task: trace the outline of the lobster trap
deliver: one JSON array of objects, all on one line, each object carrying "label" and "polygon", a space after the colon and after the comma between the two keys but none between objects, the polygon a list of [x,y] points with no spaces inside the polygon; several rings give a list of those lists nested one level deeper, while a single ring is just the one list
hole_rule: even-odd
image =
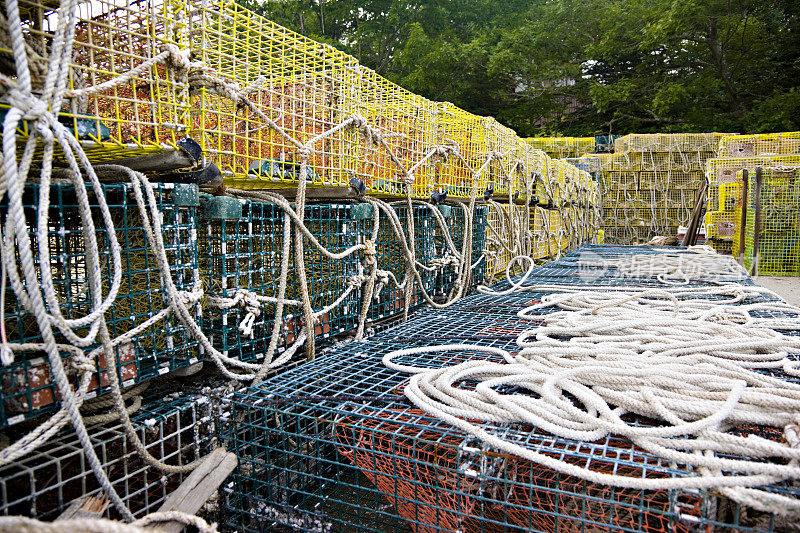
[{"label": "lobster trap", "polygon": [[524,139],[533,148],[545,152],[551,157],[559,159],[570,158],[578,158],[585,154],[594,152],[596,147],[596,142],[594,137],[537,137]]},{"label": "lobster trap", "polygon": [[787,155],[800,153],[800,132],[782,132],[751,135],[728,135],[721,138],[719,145],[719,156],[726,158],[736,158],[760,156],[765,154],[774,155],[772,154]]},{"label": "lobster trap", "polygon": [[615,152],[660,152],[664,153],[671,152],[716,152],[721,141],[727,134],[722,133],[702,133],[670,134],[657,133],[653,134],[631,134],[623,136],[619,136],[614,139]]},{"label": "lobster trap", "polygon": [[[37,277],[43,280],[39,253],[42,246],[48,249],[50,270],[44,273],[52,278],[52,287],[59,304],[59,312],[67,320],[85,317],[93,308],[93,296],[89,281],[86,238],[75,187],[65,183],[53,183],[46,192],[37,184],[29,184],[24,189],[23,202],[34,258]],[[116,298],[104,316],[111,339],[115,339],[142,325],[171,304],[163,278],[147,239],[140,211],[128,183],[102,185],[102,194],[108,206],[121,251],[121,285]],[[119,379],[125,387],[198,362],[197,343],[179,320],[170,313],[114,348]],[[195,230],[198,191],[196,185],[153,184],[167,261],[177,291],[194,291],[199,281],[197,246]],[[13,362],[0,368],[0,426],[12,424],[56,408],[60,395],[52,378],[50,365],[43,351],[32,350],[18,353]],[[9,343],[41,343],[42,338],[37,321],[8,285],[5,294],[4,333]],[[106,296],[112,284],[113,266],[111,247],[95,193],[90,190],[88,198],[98,246],[102,296]],[[102,352],[95,362],[97,367],[88,389],[100,394],[107,392],[109,369]],[[44,191],[49,194],[47,242],[39,242],[36,225],[40,196]],[[65,365],[74,384],[78,382],[72,353],[64,352]],[[4,224],[8,213],[8,199],[0,205],[0,218]],[[190,314],[199,319],[199,303],[188,304]],[[55,326],[56,343],[70,344]],[[89,332],[89,326],[75,330],[82,337]],[[95,344],[85,349],[86,354],[100,345]]]},{"label": "lobster trap", "polygon": [[[528,328],[534,324],[506,314],[485,337],[476,337],[474,330],[490,324],[495,315],[466,312],[461,322],[456,311],[448,310],[451,323],[447,332],[427,315],[389,330],[369,341],[354,343],[256,387],[235,394],[231,404],[236,421],[226,430],[240,463],[225,494],[230,512],[228,528],[247,531],[279,530],[310,531],[559,531],[693,531],[714,527],[732,527],[744,532],[781,529],[773,517],[738,506],[706,490],[645,490],[612,488],[572,477],[497,450],[410,405],[400,393],[409,378],[382,365],[381,357],[393,350],[447,342],[496,347],[516,351],[516,331],[506,330],[506,323]],[[610,436],[594,443],[558,438],[532,426],[484,423],[485,430],[524,447],[593,471],[649,479],[694,476],[688,469],[652,456],[624,438]],[[464,348],[458,351],[399,356],[399,364],[437,368],[475,359],[501,362],[500,356]],[[737,430],[780,439],[779,430],[743,427]],[[785,483],[766,488],[778,494],[798,494],[797,488]],[[635,423],[646,425],[653,422],[637,417]]]},{"label": "lobster trap", "polygon": [[[75,499],[86,496],[100,496],[102,491],[87,461],[77,436],[70,426],[47,442],[17,461],[0,468],[0,514],[29,516],[42,520],[56,519]],[[187,464],[209,452],[214,441],[216,431],[208,400],[198,395],[186,394],[174,388],[155,387],[142,395],[140,409],[130,416],[137,434],[150,453],[159,460],[175,465]],[[157,511],[167,498],[180,484],[185,475],[161,473],[145,463],[128,440],[119,421],[89,425],[90,439],[102,465],[117,492],[136,518]],[[110,505],[103,516],[114,519],[120,519],[115,508]]]},{"label": "lobster trap", "polygon": [[[75,27],[67,90],[79,90],[106,83],[103,89],[88,94],[68,95],[57,119],[80,143],[92,163],[126,160],[166,151],[182,153],[179,142],[186,134],[189,91],[177,62],[164,53],[171,49],[180,53],[188,44],[184,35],[187,15],[184,2],[169,0],[149,0],[130,4],[104,0],[77,5],[77,16],[67,22]],[[34,93],[40,93],[44,85],[56,30],[62,16],[57,9],[57,4],[40,0],[23,0],[18,5]],[[11,50],[5,44],[0,47],[0,55],[5,57],[3,74],[16,76]],[[20,120],[16,134],[22,142],[29,136],[31,124]],[[162,60],[129,76],[129,72],[160,55]],[[0,103],[0,111],[4,116],[10,106],[4,97]],[[193,162],[184,158],[173,167],[190,166]]]},{"label": "lobster trap", "polygon": [[[485,205],[475,205],[472,215],[472,237],[470,275],[468,286],[464,287],[463,295],[486,281],[487,273],[487,257],[485,252],[487,247],[487,215],[489,211],[489,207]],[[462,254],[466,227],[466,211],[469,207],[465,204],[450,206],[443,206],[442,211],[446,214],[447,227],[457,252]],[[436,273],[436,294],[447,299],[454,289],[458,274],[455,266],[451,264],[445,266]],[[437,227],[436,244],[437,256],[443,257],[449,252],[441,229]]]},{"label": "lobster trap", "polygon": [[[404,194],[407,186],[402,170],[390,156],[390,150],[406,169],[421,159],[433,143],[435,103],[407,91],[359,65],[355,58],[279,26],[234,2],[222,0],[198,7],[193,13],[196,29],[192,33],[192,45],[213,77],[200,82],[193,100],[190,129],[209,157],[222,171],[226,182],[241,188],[253,189],[290,186],[304,180],[313,186],[348,186],[351,179],[358,178],[371,193],[391,196]],[[354,117],[366,122],[328,133],[314,145],[305,176],[301,176],[300,146]],[[431,172],[425,167],[416,174],[414,183],[408,185],[416,198],[429,196]],[[358,132],[362,125],[368,125],[383,135],[389,150],[376,138],[366,138]],[[218,78],[221,84],[237,84],[238,97],[232,100],[229,92],[219,89]]]},{"label": "lobster trap", "polygon": [[[300,302],[302,297],[296,263],[294,228],[288,241],[284,243],[283,230],[289,219],[280,207],[274,204],[219,197],[204,198],[198,233],[201,270],[208,293],[215,302],[204,310],[203,328],[216,348],[226,355],[248,362],[264,358],[272,337],[284,246],[288,246],[288,262],[285,299]],[[324,255],[304,236],[304,260],[309,296],[313,310],[318,311],[332,304],[348,288],[348,278],[358,273],[360,254],[353,254],[341,260],[333,260]],[[332,253],[341,253],[357,243],[357,231],[352,220],[352,206],[347,204],[320,204],[305,206],[304,223],[318,242]],[[356,291],[352,291],[339,305],[321,314],[314,326],[314,334],[321,341],[356,327],[360,307]],[[277,350],[284,351],[296,341],[303,328],[302,309],[295,304],[284,307]]]},{"label": "lobster trap", "polygon": [[[757,180],[755,171],[750,173],[748,186],[751,192],[748,196],[745,232],[745,250],[738,249],[741,236],[741,209],[736,211],[737,217],[734,242],[732,251],[734,255],[743,254],[745,267],[749,269],[755,267],[757,273],[765,275],[774,275],[795,276],[800,275],[800,170],[788,168],[779,169],[771,168],[763,170],[760,200],[760,217],[758,233],[755,227],[756,195],[752,193],[755,189]],[[759,245],[756,250],[756,239]]]},{"label": "lobster trap", "polygon": [[[416,279],[405,281],[413,284],[413,290],[407,291],[406,287],[400,288],[395,286],[393,280],[386,284],[380,281],[376,283],[366,318],[370,321],[376,321],[402,313],[405,307],[405,299],[409,298],[409,309],[414,310],[424,305],[423,288],[429,295],[433,294],[436,273],[417,266],[423,284],[421,288]],[[402,284],[411,271],[407,268],[408,262],[400,237],[396,233],[386,215],[381,210],[378,236],[375,243],[377,268],[391,273],[398,284]],[[429,207],[422,205],[413,205],[412,213],[414,228],[414,249],[417,261],[425,267],[429,267],[435,253],[436,220]],[[369,204],[361,204],[354,220],[354,230],[358,235],[358,242],[363,243],[372,236],[374,223],[374,207]],[[403,237],[410,246],[408,219],[409,209],[405,202],[391,204],[400,221]],[[359,292],[362,298],[367,297],[363,290]]]}]

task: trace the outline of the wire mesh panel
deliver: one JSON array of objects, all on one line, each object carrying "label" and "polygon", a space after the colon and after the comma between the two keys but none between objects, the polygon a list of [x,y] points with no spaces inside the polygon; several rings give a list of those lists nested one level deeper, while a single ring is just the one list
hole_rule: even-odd
[{"label": "wire mesh panel", "polygon": [[[177,150],[177,142],[184,136],[187,124],[188,86],[180,80],[181,73],[167,58],[139,72],[126,81],[90,94],[67,97],[58,119],[78,139],[92,162],[111,161],[164,150]],[[123,75],[171,48],[177,51],[188,46],[180,33],[187,17],[183,1],[155,0],[128,4],[105,0],[98,0],[78,6],[72,57],[70,63],[68,88],[77,90],[117,80]],[[56,3],[34,0],[23,0],[19,5],[23,33],[31,72],[33,89],[41,92],[48,70],[49,53],[59,20]],[[20,121],[17,134],[24,138],[29,134],[29,123]],[[11,50],[0,44],[0,52],[10,57]],[[6,68],[5,75],[14,72],[13,60]],[[9,103],[0,103],[0,113],[5,114]]]},{"label": "wire mesh panel", "polygon": [[[438,103],[436,122],[436,144],[454,147],[474,170],[480,167],[487,155],[487,126],[484,118],[464,111],[450,103]],[[454,154],[437,161],[436,170],[437,174],[434,178],[435,188],[444,188],[447,192],[448,196],[465,198],[469,197],[473,178],[469,168]],[[480,195],[489,188],[494,188],[494,183],[490,181],[489,173],[484,173],[480,178],[479,191]]]},{"label": "wire mesh panel", "polygon": [[[239,303],[229,308],[211,304],[204,309],[203,330],[217,349],[227,355],[246,361],[263,358],[271,338],[274,315],[274,304],[254,301],[251,296],[277,297],[283,253],[283,227],[286,219],[283,210],[272,204],[232,200],[234,213],[213,208],[222,201],[216,198],[205,198],[198,227],[198,240],[201,270],[208,295],[214,298],[234,299],[241,298]],[[277,349],[286,349],[286,335],[283,331]],[[293,249],[290,241],[289,248],[290,268],[293,260]],[[284,311],[291,316],[298,310],[289,308]]]},{"label": "wire mesh panel", "polygon": [[[655,236],[676,236],[679,227],[688,224],[698,191],[705,178],[705,170],[716,155],[717,145],[723,134],[633,134],[617,138],[615,152],[611,154],[600,174],[603,185],[603,226],[606,242],[614,244],[629,244],[648,241]],[[708,196],[717,194],[713,187]]]},{"label": "wire mesh panel", "polygon": [[[381,212],[378,236],[376,243],[376,252],[377,268],[391,273],[400,285],[406,278],[408,262],[400,240],[387,217]],[[415,255],[421,264],[428,267],[435,254],[435,219],[429,207],[421,205],[413,205]],[[394,286],[393,280],[386,284],[380,281],[376,284],[366,319],[371,321],[383,319],[403,312],[406,295],[406,289]],[[372,206],[368,204],[361,204],[370,209],[365,209],[366,216],[360,217],[354,221],[355,230],[358,234],[358,242],[362,243],[371,238],[374,221]],[[414,280],[414,290],[409,293],[410,309],[417,309],[425,303],[419,283]],[[408,208],[404,203],[392,205],[401,223],[405,239],[408,239],[408,228],[407,224]],[[418,267],[425,291],[433,296],[435,273]],[[361,298],[365,297],[362,290]]]},{"label": "wire mesh panel", "polygon": [[[471,273],[469,285],[465,287],[464,294],[485,282],[487,274],[487,257],[485,253],[487,237],[487,215],[489,211],[489,207],[485,205],[476,205],[473,214],[471,262]],[[467,205],[456,205],[451,208],[450,215],[446,218],[449,232],[458,253],[462,253],[464,241]],[[455,266],[451,265],[446,266],[436,274],[436,294],[446,297],[453,291],[458,276]],[[447,253],[447,249],[444,236],[441,231],[437,231],[436,246],[438,256],[443,256]]]},{"label": "wire mesh panel", "polygon": [[[373,71],[362,68],[359,90],[359,109],[367,109],[363,114],[370,123],[386,134],[385,139],[391,150],[406,169],[412,168],[418,161],[422,160],[435,142],[436,103],[414,94],[390,82]],[[348,146],[348,153],[356,164],[356,168],[351,168],[352,175],[363,180],[367,188],[379,194],[397,196],[405,194],[406,187],[401,169],[391,160],[389,153],[378,145],[359,141]],[[408,184],[414,197],[427,199],[434,190],[443,188],[443,184],[435,180],[434,164],[425,164],[414,173],[413,183]],[[447,186],[460,186],[452,189],[453,195],[465,186],[447,175]]]},{"label": "wire mesh panel", "polygon": [[346,169],[355,170],[353,161],[345,157],[348,144],[358,143],[354,133],[344,131],[319,143],[309,163],[308,176],[300,177],[297,146],[270,127],[265,117],[273,121],[292,138],[304,142],[341,122],[346,115],[355,114],[360,80],[356,60],[326,45],[313,41],[279,26],[233,2],[219,1],[200,6],[194,14],[192,45],[212,74],[230,83],[239,83],[251,105],[242,106],[211,86],[201,86],[192,101],[191,131],[212,161],[221,169],[228,182],[244,188],[263,188],[295,183],[301,178],[318,185],[348,183],[342,173]]},{"label": "wire mesh panel", "polygon": [[[139,209],[127,184],[103,185],[103,194],[109,208],[121,249],[122,285],[105,318],[111,338],[116,338],[141,325],[170,304],[156,260],[147,240]],[[49,248],[54,293],[60,303],[60,312],[67,320],[85,317],[92,310],[92,297],[87,268],[85,236],[74,185],[58,183],[50,187],[48,243],[39,243],[36,232],[40,187],[35,184],[26,185],[23,200],[38,275],[42,278],[38,250],[39,244]],[[115,348],[119,377],[125,386],[197,362],[197,346],[191,335],[175,317],[169,315],[143,330],[130,341],[122,343]],[[162,224],[162,234],[172,279],[179,291],[192,291],[199,280],[197,248],[195,232],[197,185],[154,184],[154,191]],[[17,354],[15,362],[0,368],[0,427],[55,408],[59,396],[44,352],[30,351]],[[36,320],[7,285],[5,294],[4,333],[9,343],[37,343],[42,339]],[[112,285],[113,267],[110,244],[96,197],[90,191],[89,200],[99,252],[103,297]],[[108,384],[107,363],[101,354],[89,388],[99,394],[105,392]],[[8,206],[6,199],[0,207],[0,219],[5,223]],[[71,355],[65,354],[66,366],[74,377]],[[55,327],[56,342],[67,344],[66,340]],[[189,309],[199,318],[199,305],[192,304]],[[86,327],[76,332],[85,336],[90,328]],[[96,345],[84,349],[88,354]]]},{"label": "wire mesh panel", "polygon": [[[29,516],[48,521],[58,517],[74,499],[84,496],[100,496],[101,490],[88,464],[76,434],[70,428],[62,431],[45,444],[16,462],[0,468],[0,514]],[[151,454],[158,459],[174,465],[186,464],[206,454],[210,449],[216,429],[209,414],[209,402],[203,397],[178,393],[176,389],[157,388],[144,394],[141,408],[131,416],[136,432]],[[119,421],[89,426],[89,433],[94,448],[112,484],[132,513],[137,517],[156,511],[181,482],[184,475],[162,473],[145,464],[128,440]],[[112,505],[105,511],[105,516],[118,519],[116,509]]]},{"label": "wire mesh panel", "polygon": [[[347,290],[350,278],[358,273],[360,254],[355,253],[342,260],[334,260],[324,255],[304,236],[304,259],[308,291],[312,308],[316,311],[327,309]],[[332,253],[341,253],[355,245],[357,240],[357,232],[353,224],[352,204],[318,204],[305,206],[305,224],[320,244]],[[331,336],[354,329],[357,325],[360,306],[357,291],[354,291],[337,306],[323,313],[317,318],[314,327],[315,336],[324,344]],[[302,330],[302,314],[299,309],[294,315],[289,314],[284,319],[284,329],[287,343],[293,343]],[[286,297],[299,301],[302,299],[301,286],[296,268],[292,268]]]}]

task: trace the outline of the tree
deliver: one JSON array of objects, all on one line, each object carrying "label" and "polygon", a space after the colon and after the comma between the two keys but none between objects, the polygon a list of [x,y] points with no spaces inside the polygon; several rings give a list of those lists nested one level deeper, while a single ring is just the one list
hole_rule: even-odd
[{"label": "tree", "polygon": [[339,47],[382,75],[412,91],[435,100],[448,100],[475,114],[493,115],[525,136],[547,133],[580,135],[664,131],[719,131],[752,132],[800,129],[800,5],[794,0],[550,0],[500,2],[484,0],[370,0],[364,3],[347,0],[290,0],[259,3],[250,0],[254,9],[281,24]]}]

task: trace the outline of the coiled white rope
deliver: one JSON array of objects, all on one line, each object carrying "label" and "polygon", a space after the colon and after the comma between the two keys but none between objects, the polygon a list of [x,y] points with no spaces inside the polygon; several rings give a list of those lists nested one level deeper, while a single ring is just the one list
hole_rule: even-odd
[{"label": "coiled white rope", "polygon": [[[777,515],[800,516],[800,501],[792,497],[754,488],[800,478],[797,430],[800,410],[800,385],[756,372],[761,369],[778,369],[797,376],[797,362],[788,355],[800,352],[800,338],[781,334],[735,307],[746,297],[765,293],[752,287],[725,287],[619,292],[580,291],[546,296],[542,302],[520,311],[520,317],[542,319],[545,326],[522,333],[517,340],[522,350],[514,356],[504,350],[468,345],[450,345],[398,350],[383,357],[387,367],[412,374],[404,393],[416,406],[500,450],[590,482],[635,489],[715,489],[734,501]],[[530,424],[562,438],[592,442],[614,435],[624,437],[662,461],[688,466],[687,475],[668,478],[604,473],[541,453],[499,436],[491,428],[472,421]],[[444,368],[435,369],[398,364],[396,358],[442,351],[488,352],[503,357],[505,364],[479,359]],[[740,423],[785,428],[786,443],[751,435],[741,437],[729,431]],[[779,301],[748,304],[745,309],[790,315],[784,325],[797,321],[798,308]],[[629,412],[658,421],[653,426],[632,424],[621,417]],[[545,315],[530,314],[549,305],[563,310]],[[524,394],[501,392],[507,386],[517,386]],[[721,302],[703,298],[728,297]]]},{"label": "coiled white rope", "polygon": [[637,278],[646,277],[654,277],[664,284],[687,284],[698,279],[713,278],[743,279],[747,277],[747,272],[732,257],[719,254],[711,247],[703,245],[689,247],[686,251],[667,254],[638,254],[616,258],[609,258],[598,261],[594,260],[577,262],[579,266],[599,267],[615,269],[621,277]]}]

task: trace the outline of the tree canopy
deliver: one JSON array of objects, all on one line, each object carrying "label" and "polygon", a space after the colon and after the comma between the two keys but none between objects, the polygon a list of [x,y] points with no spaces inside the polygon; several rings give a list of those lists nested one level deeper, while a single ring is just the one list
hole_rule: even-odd
[{"label": "tree canopy", "polygon": [[360,62],[409,90],[435,100],[451,102],[473,113],[493,116],[522,135],[583,135],[637,132],[725,131],[745,133],[800,130],[800,3],[796,0],[403,0],[239,0],[274,21],[317,40],[327,42],[358,58]]}]

